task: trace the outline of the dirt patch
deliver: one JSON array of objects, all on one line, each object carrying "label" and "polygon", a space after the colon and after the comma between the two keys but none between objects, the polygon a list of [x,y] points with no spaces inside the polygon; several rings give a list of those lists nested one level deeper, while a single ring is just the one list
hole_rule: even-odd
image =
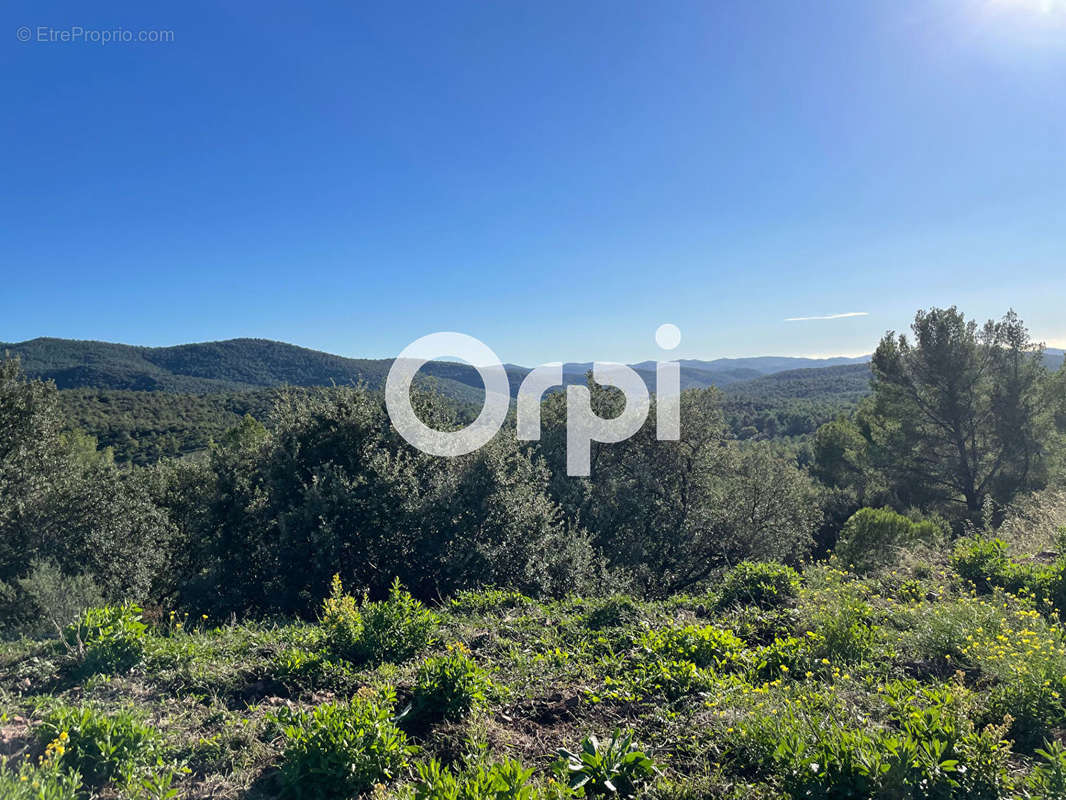
[{"label": "dirt patch", "polygon": [[0,727],[0,757],[6,758],[19,756],[29,751],[34,741],[30,735],[28,719],[15,715],[8,723]]}]

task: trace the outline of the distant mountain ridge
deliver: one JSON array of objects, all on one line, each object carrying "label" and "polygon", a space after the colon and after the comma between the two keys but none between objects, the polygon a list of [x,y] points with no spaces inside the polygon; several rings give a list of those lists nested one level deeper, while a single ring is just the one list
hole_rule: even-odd
[{"label": "distant mountain ridge", "polygon": [[[17,343],[0,343],[0,351],[19,356],[27,375],[55,381],[60,389],[91,388],[204,394],[267,388],[288,385],[301,387],[362,384],[376,390],[382,387],[393,359],[352,359],[272,340],[247,338],[163,347],[146,347],[104,342],[50,338],[40,338]],[[682,388],[715,386],[727,387],[793,371],[844,369],[851,382],[867,370],[860,369],[871,357],[804,358],[767,356],[750,358],[723,358],[711,360],[682,359]],[[479,402],[484,387],[477,371],[464,363],[434,360],[420,370],[421,381],[456,399]],[[582,383],[592,363],[569,363],[564,365],[564,384]],[[512,396],[530,369],[507,364]],[[631,365],[654,388],[655,362],[647,361]],[[1062,364],[1063,350],[1048,349],[1049,366]],[[810,376],[801,376],[804,385]]]}]

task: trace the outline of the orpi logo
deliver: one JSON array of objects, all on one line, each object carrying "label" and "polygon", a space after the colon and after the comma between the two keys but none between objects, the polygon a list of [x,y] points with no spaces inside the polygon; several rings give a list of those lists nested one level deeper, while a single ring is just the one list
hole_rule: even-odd
[{"label": "orpi logo", "polygon": [[[492,349],[476,338],[456,332],[438,332],[422,337],[408,345],[395,360],[386,379],[385,393],[386,405],[392,424],[404,439],[427,454],[451,457],[467,454],[481,448],[501,429],[510,407],[510,384],[504,366]],[[649,390],[640,375],[627,365],[610,362],[594,362],[592,372],[595,383],[616,387],[623,393],[626,403],[621,415],[606,420],[593,412],[589,387],[582,385],[566,385],[567,474],[573,476],[589,476],[591,442],[618,443],[634,435],[646,421],[650,406]],[[459,431],[439,431],[425,425],[416,415],[410,401],[410,388],[419,369],[432,359],[444,356],[459,356],[478,371],[486,389],[483,407],[474,422]],[[517,439],[534,441],[541,439],[541,398],[548,389],[564,386],[562,363],[552,363],[535,367],[523,380],[517,395]],[[656,364],[656,437],[660,440],[680,439],[680,362],[659,360]],[[675,325],[665,323],[656,330],[655,340],[663,350],[672,350],[680,343],[681,333]]]}]

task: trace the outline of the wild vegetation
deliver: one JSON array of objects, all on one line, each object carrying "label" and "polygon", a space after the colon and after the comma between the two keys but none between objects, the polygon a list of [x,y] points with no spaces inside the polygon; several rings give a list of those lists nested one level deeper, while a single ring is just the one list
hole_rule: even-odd
[{"label": "wild vegetation", "polygon": [[[652,424],[624,443],[594,446],[590,480],[565,475],[565,397],[545,396],[541,442],[517,442],[507,431],[468,457],[441,460],[412,449],[391,429],[380,395],[364,387],[279,393],[263,424],[231,405],[233,426],[209,432],[200,457],[121,464],[71,423],[55,385],[25,378],[17,360],[0,361],[0,759],[0,797],[7,798],[555,798],[1066,798],[1066,501],[1062,438],[1066,431],[1066,371],[1052,371],[1013,314],[980,328],[951,308],[918,313],[912,336],[886,335],[873,359],[871,390],[802,443],[768,433],[739,437],[722,393],[710,387],[683,392],[681,442],[658,442]],[[437,393],[415,397],[421,418],[441,428],[463,424],[465,409]],[[620,411],[620,394],[592,385],[594,404],[604,417]]]}]

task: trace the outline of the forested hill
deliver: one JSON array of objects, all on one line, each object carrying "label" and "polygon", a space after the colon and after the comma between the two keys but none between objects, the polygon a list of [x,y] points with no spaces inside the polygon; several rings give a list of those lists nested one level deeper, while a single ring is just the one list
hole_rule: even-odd
[{"label": "forested hill", "polygon": [[[0,344],[0,351],[19,356],[24,370],[29,377],[54,380],[59,389],[104,389],[205,394],[282,386],[318,386],[364,384],[373,389],[381,388],[393,360],[347,358],[276,341],[261,339],[241,339],[163,347],[144,347],[104,342],[40,338],[18,343]],[[774,373],[804,367],[828,367],[867,359],[815,359],[780,357],[682,361],[682,388],[724,386]],[[435,381],[442,394],[469,401],[479,401],[483,385],[475,370],[461,363],[437,360],[424,366],[420,374]],[[592,363],[572,363],[564,365],[565,383],[583,382]],[[526,367],[507,365],[513,395],[528,371]],[[633,366],[654,388],[654,362],[643,362]]]},{"label": "forested hill", "polygon": [[862,363],[818,368],[795,369],[763,376],[751,380],[730,385],[724,390],[728,396],[755,398],[765,400],[805,399],[824,399],[830,397],[841,400],[856,401],[870,392],[871,367],[869,363]]},{"label": "forested hill", "polygon": [[[53,380],[60,389],[84,388],[205,394],[283,386],[318,386],[364,384],[372,388],[382,387],[392,360],[384,359],[351,359],[266,339],[242,339],[154,348],[92,341],[40,338],[14,344],[0,344],[0,350],[20,357],[24,371],[30,377]],[[459,363],[435,362],[424,367],[423,374],[436,380],[442,393],[461,399],[473,399],[472,386],[481,387],[474,371]]]}]

